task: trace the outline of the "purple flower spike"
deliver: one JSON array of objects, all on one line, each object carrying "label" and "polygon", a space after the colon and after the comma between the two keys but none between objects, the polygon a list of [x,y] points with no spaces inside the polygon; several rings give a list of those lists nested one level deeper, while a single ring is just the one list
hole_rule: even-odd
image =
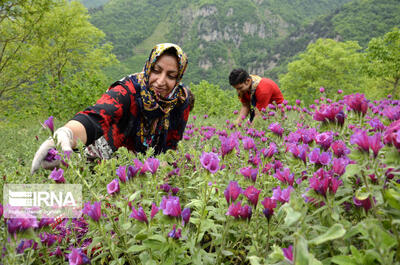
[{"label": "purple flower spike", "polygon": [[353,203],[358,207],[363,207],[365,211],[366,212],[370,211],[369,210],[372,206],[371,199],[369,197],[363,200],[359,200],[355,197],[353,197]]},{"label": "purple flower spike", "polygon": [[107,186],[107,192],[111,195],[112,195],[119,192],[120,191],[119,180],[120,179],[115,179],[111,181]]},{"label": "purple flower spike", "polygon": [[245,178],[253,180],[253,182],[255,182],[257,178],[258,170],[258,169],[253,168],[250,166],[248,167],[242,168],[241,167],[240,172]]},{"label": "purple flower spike", "polygon": [[45,120],[43,124],[44,126],[42,127],[47,128],[49,128],[52,133],[54,133],[54,124],[53,120],[54,118],[55,117],[51,116],[46,120]]},{"label": "purple flower spike", "polygon": [[140,205],[137,211],[134,206],[133,208],[132,206],[132,212],[130,216],[129,217],[133,218],[141,222],[146,222],[144,223],[148,224],[148,221],[147,216],[144,211],[142,207]]},{"label": "purple flower spike", "polygon": [[290,186],[285,189],[281,190],[280,186],[279,186],[274,189],[273,190],[273,195],[271,198],[275,200],[279,201],[283,203],[289,202],[290,198],[290,195],[292,191],[294,191],[293,187]]},{"label": "purple flower spike", "polygon": [[381,133],[376,133],[375,135],[371,136],[369,136],[369,146],[373,152],[375,158],[376,158],[380,150],[384,146],[381,139],[382,139]]},{"label": "purple flower spike", "polygon": [[154,203],[152,203],[151,214],[151,219],[153,219],[155,215],[159,212],[159,207],[156,207],[158,206]]},{"label": "purple flower spike", "polygon": [[156,158],[151,158],[151,157],[147,159],[144,164],[144,167],[147,167],[152,174],[155,174],[158,168],[160,163],[158,159]]},{"label": "purple flower spike", "polygon": [[242,192],[242,190],[238,183],[234,181],[230,181],[230,182],[224,192],[224,195],[228,204],[235,201]]},{"label": "purple flower spike", "polygon": [[340,140],[336,141],[331,144],[332,151],[333,149],[334,154],[336,157],[340,157],[345,156],[350,153],[350,150],[349,150],[344,142]]},{"label": "purple flower spike", "polygon": [[259,195],[260,193],[262,191],[257,189],[253,186],[249,186],[243,193],[254,207],[256,208],[259,199]]},{"label": "purple flower spike", "polygon": [[335,174],[339,175],[337,176],[342,176],[344,173],[346,168],[349,163],[349,159],[345,158],[334,158],[332,164],[332,168]]},{"label": "purple flower spike", "polygon": [[182,229],[180,229],[182,228],[176,229],[176,224],[174,224],[172,230],[168,233],[168,237],[175,238],[173,239],[177,239],[181,238],[181,233]]},{"label": "purple flower spike", "polygon": [[264,207],[264,208],[263,212],[268,221],[270,220],[274,212],[274,210],[276,207],[276,200],[272,198],[266,197],[261,203]]},{"label": "purple flower spike", "polygon": [[170,195],[167,199],[165,196],[163,196],[162,201],[159,208],[163,210],[163,214],[166,215],[173,217],[179,217],[181,214],[181,206],[179,201],[179,197],[171,196]]},{"label": "purple flower spike", "polygon": [[36,218],[33,216],[29,214],[27,214],[27,216],[23,218],[11,218],[7,220],[7,224],[8,232],[11,234],[13,234],[19,231],[23,231],[28,229],[31,228],[36,228],[38,227],[38,223]]},{"label": "purple flower spike", "polygon": [[232,203],[229,207],[228,210],[229,211],[225,214],[233,217],[236,219],[240,217],[240,212],[242,207],[241,205],[241,201],[239,201],[235,204],[236,203]]},{"label": "purple flower spike", "polygon": [[3,215],[3,210],[4,212],[3,206],[0,202],[0,219]]},{"label": "purple flower spike", "polygon": [[219,169],[219,164],[220,160],[217,154],[212,152],[209,153],[203,152],[200,158],[201,165],[211,173],[213,174],[217,172]]},{"label": "purple flower spike", "polygon": [[65,179],[63,175],[64,171],[61,168],[57,170],[55,167],[49,176],[49,179],[52,179],[56,181],[56,183],[65,183]]},{"label": "purple flower spike", "polygon": [[282,248],[283,253],[286,259],[287,259],[292,262],[293,262],[293,246],[291,245],[287,248]]},{"label": "purple flower spike", "polygon": [[182,224],[183,226],[188,223],[189,223],[190,218],[191,214],[190,208],[184,208],[184,209],[181,214],[182,218]]},{"label": "purple flower spike", "polygon": [[242,140],[243,144],[243,148],[246,150],[251,150],[255,148],[255,143],[253,138],[249,137],[244,137]]},{"label": "purple flower spike", "polygon": [[330,147],[333,141],[333,133],[329,131],[330,132],[326,132],[316,135],[315,139],[316,143],[322,147],[325,151]]},{"label": "purple flower spike", "polygon": [[221,149],[222,157],[223,157],[230,153],[233,149],[238,147],[239,143],[238,139],[236,134],[232,134],[232,135],[228,137],[222,136],[219,137],[221,144]]},{"label": "purple flower spike", "polygon": [[116,168],[116,174],[119,178],[121,181],[121,182],[125,183],[127,179],[126,168],[126,166],[119,166],[117,170]]},{"label": "purple flower spike", "polygon": [[130,179],[134,178],[140,169],[140,168],[131,165],[128,167],[127,178]]},{"label": "purple flower spike", "polygon": [[239,212],[240,217],[243,219],[247,219],[249,222],[252,216],[252,210],[251,206],[247,205],[243,205],[245,206],[242,206]]},{"label": "purple flower spike", "polygon": [[90,217],[95,221],[97,222],[100,219],[101,215],[101,202],[94,202],[92,205],[90,202],[86,202],[88,203],[85,203],[84,207],[82,210],[82,212]]},{"label": "purple flower spike", "polygon": [[83,252],[81,248],[73,248],[70,254],[68,254],[69,265],[77,265],[90,264],[90,260],[89,259]]},{"label": "purple flower spike", "polygon": [[267,128],[269,129],[275,134],[281,137],[282,137],[282,135],[284,131],[284,130],[279,123],[273,123]]},{"label": "purple flower spike", "polygon": [[360,130],[352,135],[350,138],[350,143],[358,145],[359,149],[366,152],[369,152],[369,138],[366,131]]},{"label": "purple flower spike", "polygon": [[290,169],[288,168],[286,168],[282,170],[276,170],[276,172],[273,176],[279,180],[283,183],[292,186],[294,182],[294,174],[290,172]]}]

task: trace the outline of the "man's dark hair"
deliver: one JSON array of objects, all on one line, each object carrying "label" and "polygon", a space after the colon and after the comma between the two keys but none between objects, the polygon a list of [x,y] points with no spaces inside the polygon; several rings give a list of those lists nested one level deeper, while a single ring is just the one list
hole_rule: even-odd
[{"label": "man's dark hair", "polygon": [[229,77],[229,81],[230,85],[235,86],[235,85],[243,83],[250,77],[246,70],[242,69],[243,68],[239,68],[237,69],[233,69],[230,74]]}]

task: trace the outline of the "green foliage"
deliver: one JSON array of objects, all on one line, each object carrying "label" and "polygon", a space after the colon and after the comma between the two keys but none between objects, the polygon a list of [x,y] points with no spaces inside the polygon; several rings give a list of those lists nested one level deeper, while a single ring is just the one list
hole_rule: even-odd
[{"label": "green foliage", "polygon": [[374,38],[369,42],[368,47],[366,51],[369,63],[366,68],[369,75],[377,78],[381,78],[388,83],[391,87],[391,93],[396,99],[400,98],[400,92],[398,88],[399,84],[400,76],[400,28],[395,28],[390,32],[386,33],[383,37]]},{"label": "green foliage", "polygon": [[[2,111],[7,115],[12,115],[15,109],[23,112],[36,111],[45,111],[61,101],[61,99],[71,99],[73,102],[66,102],[65,109],[70,110],[77,100],[78,95],[83,95],[82,103],[87,103],[86,95],[98,95],[99,82],[105,80],[101,69],[116,62],[115,57],[111,53],[112,46],[108,43],[100,44],[106,35],[89,23],[87,11],[80,3],[74,2],[58,1],[47,9],[41,11],[39,20],[27,10],[27,14],[18,18],[24,23],[16,23],[13,19],[7,18],[2,21],[2,30],[8,34],[0,43],[4,50],[5,62],[0,72],[0,92],[2,104]],[[7,43],[14,38],[18,40],[25,38],[26,42],[19,42],[15,48]],[[79,86],[79,90],[88,92],[76,94],[70,94],[79,91],[71,88]],[[26,31],[31,31],[30,35],[26,36]],[[49,104],[48,109],[43,103]],[[20,9],[26,8],[21,4]],[[106,87],[102,84],[104,92]],[[30,105],[36,106],[31,109]]]},{"label": "green foliage", "polygon": [[307,47],[307,51],[299,55],[300,59],[293,62],[288,65],[288,73],[280,77],[281,87],[285,96],[290,100],[303,99],[307,103],[311,103],[311,98],[307,95],[318,94],[320,87],[324,87],[326,92],[327,96],[333,98],[337,90],[341,89],[347,94],[358,91],[368,91],[369,79],[360,70],[365,63],[364,56],[358,51],[362,48],[355,42],[350,41],[346,42],[340,42],[330,39],[320,39],[315,43],[311,44]]},{"label": "green foliage", "polygon": [[233,90],[221,90],[218,86],[211,84],[206,81],[202,81],[198,84],[191,84],[190,88],[192,92],[195,96],[195,105],[193,113],[195,115],[199,115],[206,114],[210,116],[219,117],[224,117],[228,118],[232,116],[233,111],[239,107],[239,101],[236,94]]}]

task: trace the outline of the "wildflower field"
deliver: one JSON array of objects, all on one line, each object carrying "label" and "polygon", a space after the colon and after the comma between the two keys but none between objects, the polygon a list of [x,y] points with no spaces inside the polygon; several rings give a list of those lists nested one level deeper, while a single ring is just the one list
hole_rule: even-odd
[{"label": "wildflower field", "polygon": [[[53,159],[65,160],[60,168],[53,171],[40,170],[32,176],[29,172],[31,159],[39,144],[48,137],[48,130],[44,130],[38,122],[36,126],[2,128],[3,147],[0,168],[2,186],[6,183],[70,183],[82,185],[84,203],[81,218],[6,219],[2,216],[4,204],[0,207],[1,264],[138,264],[400,264],[400,101],[390,99],[370,100],[361,94],[342,95],[340,90],[335,99],[326,98],[322,89],[321,96],[312,106],[306,106],[300,101],[270,106],[252,126],[245,121],[236,126],[224,117],[207,116],[207,113],[190,117],[184,136],[177,149],[157,156],[150,150],[145,154],[134,154],[120,148],[110,160],[89,162],[82,158],[82,147],[68,158],[53,151]],[[233,110],[229,110],[229,117],[233,117]]]}]

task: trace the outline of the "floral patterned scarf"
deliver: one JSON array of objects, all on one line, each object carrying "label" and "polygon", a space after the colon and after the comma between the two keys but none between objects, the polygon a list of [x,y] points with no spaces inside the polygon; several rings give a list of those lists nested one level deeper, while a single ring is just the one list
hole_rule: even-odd
[{"label": "floral patterned scarf", "polygon": [[[142,144],[148,147],[156,145],[163,130],[168,130],[169,126],[169,116],[171,111],[178,105],[183,104],[188,96],[186,88],[182,85],[180,83],[187,66],[188,62],[187,56],[178,45],[170,43],[157,44],[154,48],[153,48],[147,61],[146,62],[142,72],[134,74],[133,75],[141,86],[140,94],[143,105],[143,116],[140,122],[140,130],[138,131],[138,135]],[[174,48],[178,57],[178,73],[177,82],[171,96],[167,99],[157,96],[153,88],[149,86],[149,78],[152,68],[159,57],[169,48]]]}]

